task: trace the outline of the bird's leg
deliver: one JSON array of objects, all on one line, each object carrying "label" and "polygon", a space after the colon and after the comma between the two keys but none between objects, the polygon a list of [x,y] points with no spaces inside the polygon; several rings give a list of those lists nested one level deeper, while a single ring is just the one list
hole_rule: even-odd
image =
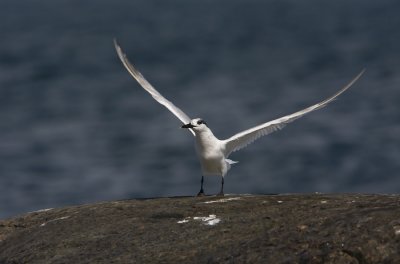
[{"label": "bird's leg", "polygon": [[199,196],[204,196],[205,194],[203,188],[204,176],[202,176],[201,179],[201,188],[198,194],[196,195]]},{"label": "bird's leg", "polygon": [[223,192],[224,184],[224,178],[222,175],[221,188],[219,193],[218,196],[224,196],[224,190]]}]

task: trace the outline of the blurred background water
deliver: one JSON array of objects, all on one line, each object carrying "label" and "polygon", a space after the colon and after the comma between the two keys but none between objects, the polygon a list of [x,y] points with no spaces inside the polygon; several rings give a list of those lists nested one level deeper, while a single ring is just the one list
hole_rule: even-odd
[{"label": "blurred background water", "polygon": [[[38,209],[116,199],[197,194],[201,174],[191,134],[179,128],[180,122],[164,108],[156,103],[129,75],[118,60],[112,42],[115,37],[131,59],[153,85],[191,116],[204,118],[217,136],[223,139],[249,127],[299,110],[333,94],[366,66],[367,71],[359,82],[332,104],[289,125],[283,130],[264,138],[230,157],[241,162],[232,168],[225,182],[226,193],[356,192],[385,193],[398,193],[400,182],[400,112],[400,2],[395,0],[368,1],[364,0],[311,1],[279,0],[266,1],[260,0],[161,0],[155,1],[57,0],[25,1],[1,0],[0,6],[0,219]],[[207,193],[218,193],[220,178],[208,177],[205,185]]]}]

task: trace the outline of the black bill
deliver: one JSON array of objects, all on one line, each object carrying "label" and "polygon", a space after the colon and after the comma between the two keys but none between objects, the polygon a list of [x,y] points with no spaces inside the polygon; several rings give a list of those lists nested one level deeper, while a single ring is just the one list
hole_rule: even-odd
[{"label": "black bill", "polygon": [[191,124],[189,123],[184,125],[180,128],[191,128],[195,127]]}]

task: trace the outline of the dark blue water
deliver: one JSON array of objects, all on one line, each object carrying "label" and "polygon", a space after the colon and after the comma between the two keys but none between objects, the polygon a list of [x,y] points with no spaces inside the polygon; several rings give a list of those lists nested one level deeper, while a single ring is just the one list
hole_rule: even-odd
[{"label": "dark blue water", "polygon": [[[359,82],[330,106],[294,122],[281,131],[268,136],[230,157],[241,162],[232,168],[225,181],[226,193],[350,192],[395,193],[400,192],[400,15],[400,2],[393,0],[372,1],[360,0],[317,1],[275,0],[223,0],[219,1],[167,0],[151,1],[61,0],[22,1],[2,0],[0,7],[0,219],[38,209],[116,199],[197,194],[201,174],[191,134],[179,128],[180,122],[142,90],[128,74],[118,60],[111,41],[116,37],[131,59],[153,85],[192,117],[203,117],[219,138],[224,138],[249,127],[288,114],[315,103],[334,93],[366,66],[367,71]],[[219,188],[219,177],[208,177],[206,181],[206,193],[216,193]]]}]

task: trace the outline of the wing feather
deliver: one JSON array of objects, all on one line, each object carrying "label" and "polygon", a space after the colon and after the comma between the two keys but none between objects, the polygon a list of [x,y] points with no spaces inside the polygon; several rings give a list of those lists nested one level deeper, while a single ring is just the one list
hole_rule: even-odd
[{"label": "wing feather", "polygon": [[324,107],[353,85],[362,75],[366,71],[364,69],[350,82],[336,93],[332,96],[319,103],[316,104],[294,113],[262,124],[257,126],[238,133],[224,141],[226,145],[226,156],[245,147],[261,137],[269,134],[273,132],[281,129],[287,124],[303,116],[308,113]]},{"label": "wing feather", "polygon": [[[172,103],[172,102],[168,100],[159,93],[143,76],[129,61],[124,53],[118,44],[116,40],[114,40],[114,44],[119,58],[127,70],[138,83],[158,102],[163,105],[178,118],[181,122],[185,124],[190,123],[191,119],[179,108]],[[195,135],[194,131],[191,129],[189,129],[193,135]]]}]

